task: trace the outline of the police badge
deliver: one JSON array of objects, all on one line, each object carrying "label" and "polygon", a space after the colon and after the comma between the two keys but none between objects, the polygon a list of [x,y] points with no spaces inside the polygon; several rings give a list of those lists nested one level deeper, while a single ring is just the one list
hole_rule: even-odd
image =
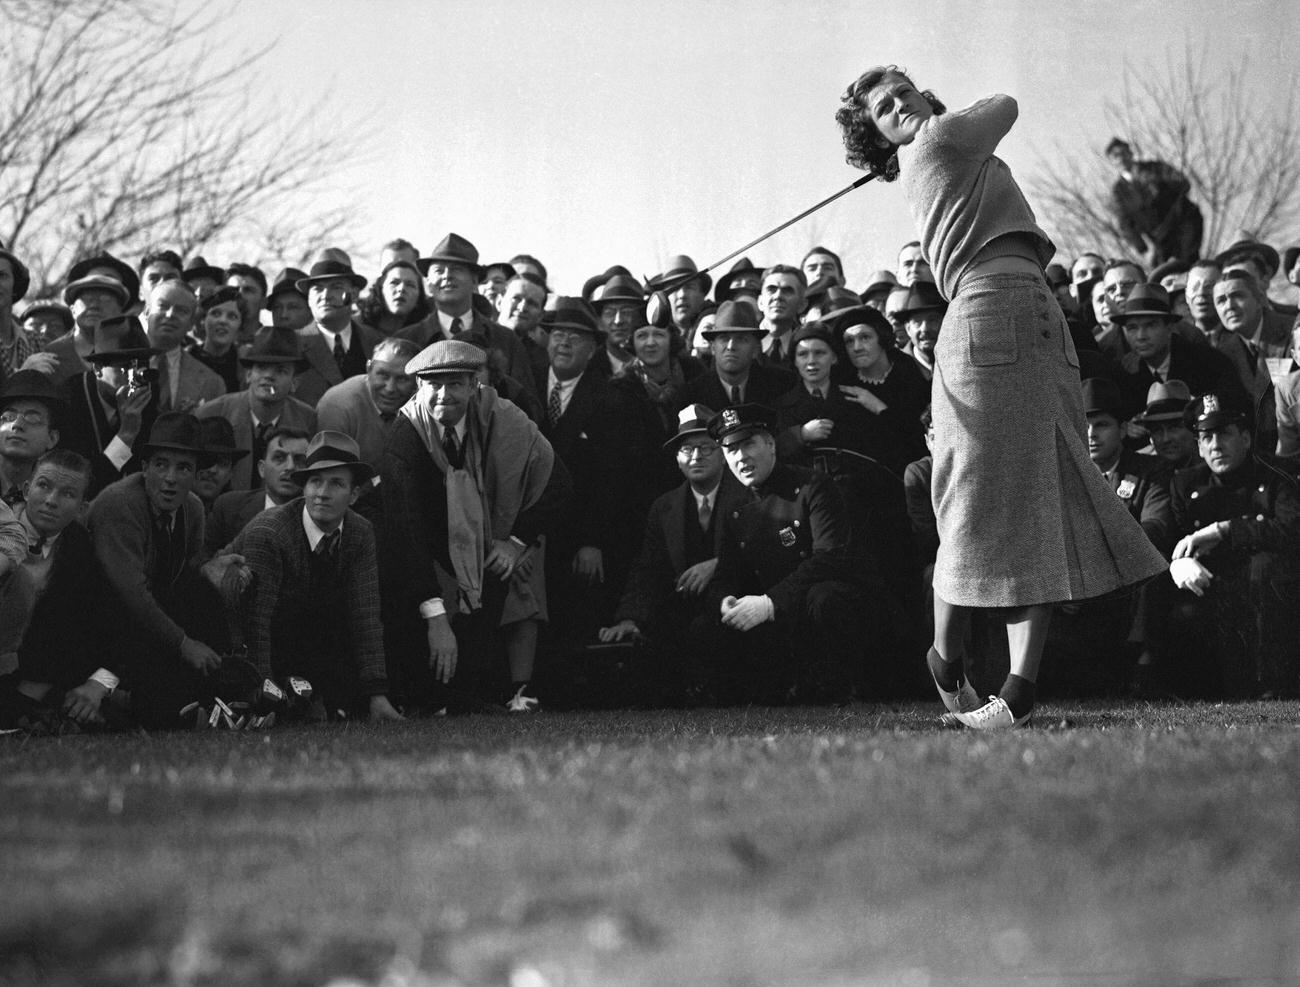
[{"label": "police badge", "polygon": [[1117,487],[1116,492],[1119,498],[1126,500],[1130,499],[1134,496],[1137,486],[1137,477],[1130,475],[1125,475]]},{"label": "police badge", "polygon": [[792,527],[785,527],[779,531],[779,537],[782,546],[788,548],[794,546],[797,541],[797,537]]}]

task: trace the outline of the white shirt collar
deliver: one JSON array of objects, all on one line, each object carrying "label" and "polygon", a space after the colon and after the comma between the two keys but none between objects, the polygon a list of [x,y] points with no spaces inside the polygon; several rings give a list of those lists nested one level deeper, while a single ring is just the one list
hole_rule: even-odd
[{"label": "white shirt collar", "polygon": [[[17,515],[27,537],[28,546],[33,546],[43,537],[31,524],[24,509]],[[41,557],[47,559],[52,552],[55,542],[60,537],[61,532],[52,536],[47,536],[41,552]]]},{"label": "white shirt collar", "polygon": [[352,329],[350,321],[347,326],[337,332],[332,331],[317,322],[316,327],[321,333],[331,351],[333,350],[335,336],[341,336],[344,350],[350,349],[352,334]]},{"label": "white shirt collar", "polygon": [[[467,415],[462,417],[453,428],[459,444],[463,447],[464,442],[467,431]],[[445,427],[435,422],[440,439],[445,435]]]},{"label": "white shirt collar", "polygon": [[[302,519],[303,527],[309,542],[310,549],[314,552],[322,538],[324,538],[326,533],[319,528],[311,518],[308,511],[305,503],[302,512]],[[341,531],[343,528],[343,521],[341,521],[337,530]]]},{"label": "white shirt collar", "polygon": [[1148,368],[1162,380],[1168,381],[1171,365],[1173,348],[1171,344],[1163,361],[1158,365],[1147,364]]},{"label": "white shirt collar", "polygon": [[449,339],[454,338],[452,330],[453,321],[458,318],[461,322],[462,332],[468,331],[473,327],[474,317],[472,304],[469,310],[459,315],[448,315],[440,310],[435,309],[436,314],[443,331],[445,337]]},{"label": "white shirt collar", "polygon": [[691,491],[696,503],[697,514],[705,499],[707,498],[712,509],[716,509],[717,503],[717,494],[720,488],[720,480],[719,483],[705,493],[701,494],[692,487]]}]

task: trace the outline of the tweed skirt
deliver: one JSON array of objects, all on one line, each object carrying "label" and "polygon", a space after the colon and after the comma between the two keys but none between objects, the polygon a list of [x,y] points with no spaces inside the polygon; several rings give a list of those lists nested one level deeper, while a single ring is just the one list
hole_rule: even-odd
[{"label": "tweed skirt", "polygon": [[950,604],[977,607],[1015,607],[1098,597],[1164,572],[1168,565],[1089,458],[1076,352],[1060,307],[1042,279],[1028,274],[993,274],[963,279],[944,317],[937,344],[931,403],[935,440],[932,494],[940,541],[934,575],[934,592]]}]

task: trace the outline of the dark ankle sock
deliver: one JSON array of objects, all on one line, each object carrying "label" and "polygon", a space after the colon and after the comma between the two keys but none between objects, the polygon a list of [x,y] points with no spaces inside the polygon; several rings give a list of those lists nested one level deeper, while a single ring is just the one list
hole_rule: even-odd
[{"label": "dark ankle sock", "polygon": [[1006,702],[1013,716],[1018,719],[1031,711],[1034,705],[1036,689],[1035,683],[1015,674],[1009,674],[999,693],[1000,697]]},{"label": "dark ankle sock", "polygon": [[930,671],[938,685],[946,692],[953,692],[958,690],[964,678],[963,662],[959,660],[949,662],[944,660],[933,647],[928,651],[927,660]]}]

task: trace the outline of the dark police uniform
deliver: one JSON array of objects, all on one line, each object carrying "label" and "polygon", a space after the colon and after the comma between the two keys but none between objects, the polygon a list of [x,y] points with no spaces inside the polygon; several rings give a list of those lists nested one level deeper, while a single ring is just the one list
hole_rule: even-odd
[{"label": "dark police uniform", "polygon": [[[1209,690],[1235,695],[1295,692],[1297,663],[1296,602],[1300,579],[1295,557],[1300,544],[1300,488],[1294,478],[1263,458],[1254,455],[1238,469],[1218,476],[1205,463],[1176,473],[1172,484],[1172,506],[1177,536],[1184,536],[1218,521],[1228,521],[1225,539],[1198,559],[1215,577],[1204,597],[1179,591],[1170,644],[1181,645],[1210,665],[1202,670]],[[1183,662],[1183,656],[1173,654],[1172,662]]]}]

